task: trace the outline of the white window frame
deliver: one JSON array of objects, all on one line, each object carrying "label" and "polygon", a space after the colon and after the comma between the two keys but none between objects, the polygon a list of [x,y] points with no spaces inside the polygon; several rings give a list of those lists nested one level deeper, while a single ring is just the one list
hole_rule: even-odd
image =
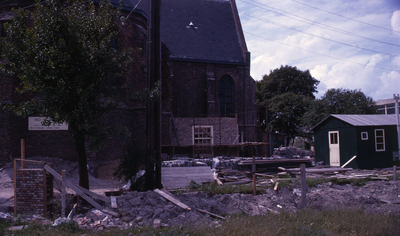
[{"label": "white window frame", "polygon": [[[192,126],[192,137],[193,145],[204,146],[209,145],[213,145],[213,126],[205,125],[200,125],[198,126]],[[198,141],[196,144],[196,140],[203,141],[210,140],[210,142],[209,143],[203,142],[199,143]],[[201,135],[197,137],[196,136],[196,129],[200,129],[202,131],[197,133],[197,134]]]},{"label": "white window frame", "polygon": [[[385,134],[384,129],[375,129],[375,150],[378,152],[385,151]],[[378,136],[377,133],[378,131],[382,131],[382,136]],[[378,142],[378,138],[382,138],[382,142]],[[382,145],[382,148],[379,148],[378,150],[378,145]]]},{"label": "white window frame", "polygon": [[[361,132],[361,140],[368,140],[368,132]],[[365,134],[365,138],[364,136]]]}]

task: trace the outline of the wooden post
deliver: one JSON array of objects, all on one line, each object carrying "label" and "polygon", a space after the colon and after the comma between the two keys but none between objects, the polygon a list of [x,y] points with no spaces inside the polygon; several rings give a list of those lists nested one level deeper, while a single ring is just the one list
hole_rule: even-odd
[{"label": "wooden post", "polygon": [[253,174],[253,195],[256,196],[256,176],[257,175]]},{"label": "wooden post", "polygon": [[18,160],[14,159],[14,213],[16,216],[17,212],[17,187],[16,189],[17,185],[17,161]]},{"label": "wooden post", "polygon": [[300,166],[301,178],[301,207],[305,207],[307,203],[306,196],[306,187],[307,189],[306,182],[306,177],[305,164],[301,164]]},{"label": "wooden post", "polygon": [[397,179],[397,172],[396,174],[397,170],[397,165],[394,165],[393,168],[393,180],[396,181]]},{"label": "wooden post", "polygon": [[21,139],[21,160],[22,158],[21,163],[21,169],[24,169],[25,167],[24,163],[25,155],[25,139]]},{"label": "wooden post", "polygon": [[65,216],[66,201],[65,197],[66,191],[65,185],[66,175],[66,170],[62,170],[62,175],[61,192],[62,197],[61,204],[61,217],[64,218]]},{"label": "wooden post", "polygon": [[256,196],[256,174],[255,176],[256,169],[255,160],[255,156],[253,156],[252,163],[252,167],[253,183],[253,195]]}]

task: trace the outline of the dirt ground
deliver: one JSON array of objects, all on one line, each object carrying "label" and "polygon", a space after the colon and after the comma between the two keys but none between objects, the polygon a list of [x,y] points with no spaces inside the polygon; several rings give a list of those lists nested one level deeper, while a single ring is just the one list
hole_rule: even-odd
[{"label": "dirt ground", "polygon": [[[204,210],[222,216],[226,216],[236,213],[242,213],[254,216],[270,213],[278,213],[282,211],[295,212],[300,208],[301,194],[300,187],[279,187],[276,191],[272,188],[268,188],[264,193],[256,196],[249,194],[208,195],[204,193],[192,192],[173,194],[177,198],[192,209],[186,210],[172,203],[153,191],[141,192],[126,192],[122,195],[117,197],[118,209],[112,210],[119,213],[120,217],[113,217],[105,213],[94,210],[78,212],[74,218],[82,228],[94,228],[99,230],[110,227],[118,227],[125,228],[133,226],[151,225],[155,226],[170,226],[197,223],[207,223],[211,225],[219,224],[220,220],[198,211],[197,209]],[[400,181],[369,181],[365,186],[341,185],[336,185],[329,182],[307,189],[307,206],[315,209],[326,210],[337,208],[353,208],[362,209],[371,213],[391,214],[400,215]],[[0,170],[0,212],[7,213],[12,213],[13,199],[13,169],[11,162]],[[103,179],[98,173],[105,172],[109,174],[111,171],[99,166],[97,174],[99,178],[90,177],[91,190],[103,195],[105,191],[117,190],[123,184]],[[75,163],[53,158],[43,158],[52,163],[58,173],[63,169],[67,170],[69,180],[78,183],[77,167]]]}]

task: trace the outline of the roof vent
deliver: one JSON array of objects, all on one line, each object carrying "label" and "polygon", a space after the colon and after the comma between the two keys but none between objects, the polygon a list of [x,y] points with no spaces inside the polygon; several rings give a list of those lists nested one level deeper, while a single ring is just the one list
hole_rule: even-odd
[{"label": "roof vent", "polygon": [[198,29],[198,27],[195,27],[193,23],[194,22],[190,22],[188,26],[185,27],[188,28]]}]

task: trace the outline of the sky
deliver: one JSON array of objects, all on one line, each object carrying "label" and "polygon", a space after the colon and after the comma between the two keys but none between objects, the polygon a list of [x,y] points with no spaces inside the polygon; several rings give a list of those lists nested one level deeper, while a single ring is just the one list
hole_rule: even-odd
[{"label": "sky", "polygon": [[248,49],[251,53],[251,76],[256,80],[261,80],[264,75],[283,65],[295,66],[302,71],[309,70],[312,76],[319,81],[317,98],[322,97],[329,88],[340,88],[354,90],[360,90],[375,101],[392,98],[394,94],[400,94],[400,0],[240,0],[236,1]]}]

